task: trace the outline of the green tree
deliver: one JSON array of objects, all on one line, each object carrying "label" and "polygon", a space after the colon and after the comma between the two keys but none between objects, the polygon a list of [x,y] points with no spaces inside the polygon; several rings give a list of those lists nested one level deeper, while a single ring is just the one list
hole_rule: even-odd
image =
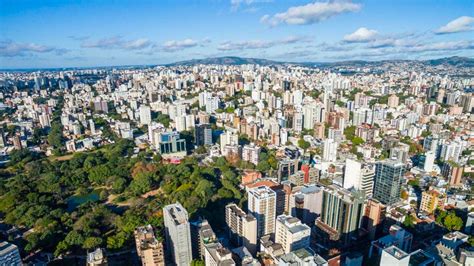
[{"label": "green tree", "polygon": [[167,128],[169,127],[171,120],[169,116],[170,115],[160,113],[157,117],[157,121],[162,124]]},{"label": "green tree", "polygon": [[192,260],[191,265],[192,266],[203,266],[205,265],[204,261],[195,259],[196,260]]},{"label": "green tree", "polygon": [[357,146],[363,144],[364,142],[365,141],[361,138],[356,136],[354,137],[353,137],[351,141],[353,145]]},{"label": "green tree", "polygon": [[119,249],[123,247],[127,239],[127,237],[126,233],[121,231],[122,232],[120,232],[113,236],[108,237],[107,240],[107,248],[110,249]]},{"label": "green tree", "polygon": [[83,246],[81,246],[85,249],[93,249],[101,245],[103,241],[102,240],[101,238],[97,237],[87,237],[84,241]]},{"label": "green tree", "polygon": [[355,134],[356,127],[354,126],[349,126],[344,129],[344,134],[347,140],[352,140],[354,138]]},{"label": "green tree", "polygon": [[143,173],[138,173],[134,180],[131,182],[130,187],[131,192],[135,195],[141,195],[151,190],[152,186],[152,174],[148,173],[145,173],[141,172]]},{"label": "green tree", "polygon": [[63,147],[63,144],[64,140],[62,132],[63,128],[60,122],[54,121],[52,124],[50,131],[47,138],[49,144],[53,146],[55,148],[59,148]]},{"label": "green tree", "polygon": [[468,240],[468,244],[472,247],[474,247],[474,236],[470,236]]},{"label": "green tree", "polygon": [[414,228],[414,224],[415,220],[413,216],[410,214],[408,215],[406,215],[404,222],[403,220],[403,225],[407,228]]},{"label": "green tree", "polygon": [[302,138],[298,140],[298,146],[306,152],[306,150],[310,147],[310,143],[307,141],[306,141]]},{"label": "green tree", "polygon": [[270,164],[266,161],[260,161],[257,166],[256,169],[261,172],[265,172],[271,169],[271,168]]},{"label": "green tree", "polygon": [[450,231],[456,231],[461,229],[463,225],[463,222],[461,218],[457,216],[456,216],[455,212],[451,212],[444,218],[444,222],[443,223],[446,229],[447,229]]}]

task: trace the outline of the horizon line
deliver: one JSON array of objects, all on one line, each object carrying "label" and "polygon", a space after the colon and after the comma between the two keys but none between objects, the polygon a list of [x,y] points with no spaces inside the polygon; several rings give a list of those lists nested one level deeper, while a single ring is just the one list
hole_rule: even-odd
[{"label": "horizon line", "polygon": [[[113,65],[91,66],[85,66],[55,67],[42,67],[20,68],[1,68],[0,66],[0,71],[4,72],[15,71],[29,71],[48,70],[71,69],[82,69],[105,68],[111,68],[118,67],[116,68],[131,67],[141,67],[166,66],[175,65],[179,66],[179,63],[184,63],[196,60],[216,59],[221,58],[233,58],[248,59],[265,60],[270,61],[281,64],[324,64],[335,63],[354,62],[358,61],[367,62],[401,61],[424,61],[444,59],[451,58],[462,58],[474,60],[474,57],[466,56],[455,56],[449,56],[432,58],[428,59],[383,59],[377,60],[355,59],[346,59],[334,61],[304,61],[298,62],[282,61],[264,58],[251,57],[231,56],[221,56],[201,58],[195,58],[184,60],[177,61],[169,63],[155,64],[135,64]],[[226,65],[232,65],[231,63]]]}]

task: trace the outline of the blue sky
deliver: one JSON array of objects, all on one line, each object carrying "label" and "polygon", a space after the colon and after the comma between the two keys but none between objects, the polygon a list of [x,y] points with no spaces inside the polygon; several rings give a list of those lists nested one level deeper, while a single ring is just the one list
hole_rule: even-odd
[{"label": "blue sky", "polygon": [[285,61],[338,61],[342,60],[421,59],[458,55],[472,57],[474,46],[474,0],[442,1],[390,0],[350,1],[231,0],[188,1],[170,0],[128,0],[75,0],[0,0],[0,68],[19,68],[159,64],[189,59],[231,55],[262,58]]}]

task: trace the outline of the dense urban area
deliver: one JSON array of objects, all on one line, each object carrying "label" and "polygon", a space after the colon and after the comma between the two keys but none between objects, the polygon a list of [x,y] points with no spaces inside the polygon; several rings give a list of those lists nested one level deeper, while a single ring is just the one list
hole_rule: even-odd
[{"label": "dense urban area", "polygon": [[390,61],[329,64],[295,64],[266,61],[220,58],[209,62],[193,61],[161,66],[7,71],[0,74],[0,265],[204,265],[474,265],[474,62],[467,58],[450,58],[431,61]]}]

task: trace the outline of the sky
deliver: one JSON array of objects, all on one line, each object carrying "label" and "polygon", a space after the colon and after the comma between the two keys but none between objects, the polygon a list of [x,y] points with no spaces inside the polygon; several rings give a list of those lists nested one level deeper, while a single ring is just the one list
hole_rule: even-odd
[{"label": "sky", "polygon": [[395,0],[311,1],[303,0],[124,0],[0,0],[0,68],[92,67],[97,66],[164,64],[183,60],[223,56],[240,56],[294,62],[327,62],[347,60],[427,59],[451,56],[463,56],[474,57],[474,1],[470,0]]}]

